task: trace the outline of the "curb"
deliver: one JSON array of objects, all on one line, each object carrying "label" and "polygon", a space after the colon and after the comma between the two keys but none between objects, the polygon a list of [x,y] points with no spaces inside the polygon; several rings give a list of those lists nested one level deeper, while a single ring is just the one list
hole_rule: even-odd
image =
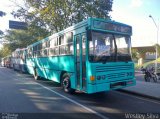
[{"label": "curb", "polygon": [[129,94],[136,95],[136,96],[148,98],[153,100],[160,101],[160,96],[159,98],[157,97],[152,96],[145,94],[144,94],[137,92],[131,91],[124,89],[119,89],[118,91]]}]

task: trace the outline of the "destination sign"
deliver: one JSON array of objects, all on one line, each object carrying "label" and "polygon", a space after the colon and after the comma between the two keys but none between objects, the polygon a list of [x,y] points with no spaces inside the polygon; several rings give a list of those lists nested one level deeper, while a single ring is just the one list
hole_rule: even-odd
[{"label": "destination sign", "polygon": [[129,26],[121,24],[108,22],[99,21],[95,20],[97,21],[93,21],[93,27],[97,29],[101,29],[106,30],[118,32],[130,34],[132,33],[132,28]]}]

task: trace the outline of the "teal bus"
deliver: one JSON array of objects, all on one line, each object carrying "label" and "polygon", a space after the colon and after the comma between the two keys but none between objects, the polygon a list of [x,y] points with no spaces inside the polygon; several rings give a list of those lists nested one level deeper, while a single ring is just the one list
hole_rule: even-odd
[{"label": "teal bus", "polygon": [[36,80],[42,77],[60,83],[64,91],[71,93],[77,90],[84,92],[89,94],[94,93],[107,91],[124,88],[130,86],[136,85],[134,73],[134,62],[132,61],[131,50],[131,43],[132,27],[128,25],[120,23],[110,20],[94,18],[88,18],[88,19],[63,30],[48,37],[42,40],[28,46],[27,49],[26,63],[29,73],[33,75]]}]

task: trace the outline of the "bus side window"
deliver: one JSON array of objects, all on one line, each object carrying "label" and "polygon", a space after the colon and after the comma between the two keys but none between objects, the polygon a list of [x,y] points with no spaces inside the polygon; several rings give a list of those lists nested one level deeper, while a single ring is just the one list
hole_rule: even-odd
[{"label": "bus side window", "polygon": [[48,47],[47,49],[48,45],[48,41],[47,41],[43,42],[42,46],[43,44],[42,51],[43,57],[49,56],[48,55]]},{"label": "bus side window", "polygon": [[64,43],[64,35],[63,35],[59,37],[59,45],[65,44]]},{"label": "bus side window", "polygon": [[62,45],[58,48],[60,48],[60,54],[62,55],[66,54],[65,49],[66,48],[65,45]]},{"label": "bus side window", "polygon": [[50,48],[49,51],[49,56],[54,56],[55,54],[54,48]]},{"label": "bus side window", "polygon": [[65,54],[65,50],[64,39],[64,35],[63,35],[59,37],[59,51],[61,55],[64,55]]},{"label": "bus side window", "polygon": [[[31,48],[28,49],[28,55],[30,59],[32,55]],[[17,52],[16,55],[17,57]]]},{"label": "bus side window", "polygon": [[33,57],[37,57],[37,46],[33,46]]},{"label": "bus side window", "polygon": [[54,50],[55,51],[55,55],[59,55],[59,49],[57,45]]},{"label": "bus side window", "polygon": [[42,52],[42,56],[44,57],[48,55],[48,53],[47,49],[43,49]]},{"label": "bus side window", "polygon": [[52,38],[50,41],[50,48],[52,48],[56,46],[56,38]]},{"label": "bus side window", "polygon": [[66,32],[64,39],[66,44],[73,42],[73,32],[68,32],[67,34]]},{"label": "bus side window", "polygon": [[31,49],[31,56],[33,59],[33,46]]},{"label": "bus side window", "polygon": [[73,32],[69,32],[65,34],[65,39],[64,37],[66,45],[65,46],[65,54],[68,55],[73,55]]},{"label": "bus side window", "polygon": [[46,46],[46,42],[43,41],[42,46],[42,48],[43,50]]},{"label": "bus side window", "polygon": [[[27,58],[30,58],[29,53],[29,48],[27,48]],[[14,54],[14,56],[15,56],[15,55]]]},{"label": "bus side window", "polygon": [[89,54],[93,54],[92,55],[94,54],[94,50],[93,47],[94,49],[93,45],[93,41],[91,40],[89,40]]},{"label": "bus side window", "polygon": [[76,41],[77,53],[76,51],[77,55],[78,57],[80,54],[80,46],[79,42],[80,40],[80,36],[78,34],[76,37]]},{"label": "bus side window", "polygon": [[65,46],[66,54],[69,55],[73,55],[73,43],[70,43]]},{"label": "bus side window", "polygon": [[47,46],[49,49],[50,45],[50,41],[47,41]]},{"label": "bus side window", "polygon": [[86,55],[86,34],[83,34],[82,37],[82,49],[83,47],[82,51],[83,49],[83,55]]},{"label": "bus side window", "polygon": [[51,56],[58,55],[59,51],[58,50],[58,39],[59,38],[55,37],[50,40],[50,44],[49,55]]}]

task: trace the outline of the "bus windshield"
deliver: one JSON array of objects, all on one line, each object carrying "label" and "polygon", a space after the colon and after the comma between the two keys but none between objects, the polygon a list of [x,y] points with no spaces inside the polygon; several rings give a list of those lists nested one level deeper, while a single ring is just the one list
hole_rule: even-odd
[{"label": "bus windshield", "polygon": [[131,61],[131,50],[130,52],[131,45],[131,41],[129,36],[116,34],[106,33],[94,32],[90,33],[92,34],[91,39],[89,41],[89,61],[92,62],[111,62],[122,61],[126,62]]}]

